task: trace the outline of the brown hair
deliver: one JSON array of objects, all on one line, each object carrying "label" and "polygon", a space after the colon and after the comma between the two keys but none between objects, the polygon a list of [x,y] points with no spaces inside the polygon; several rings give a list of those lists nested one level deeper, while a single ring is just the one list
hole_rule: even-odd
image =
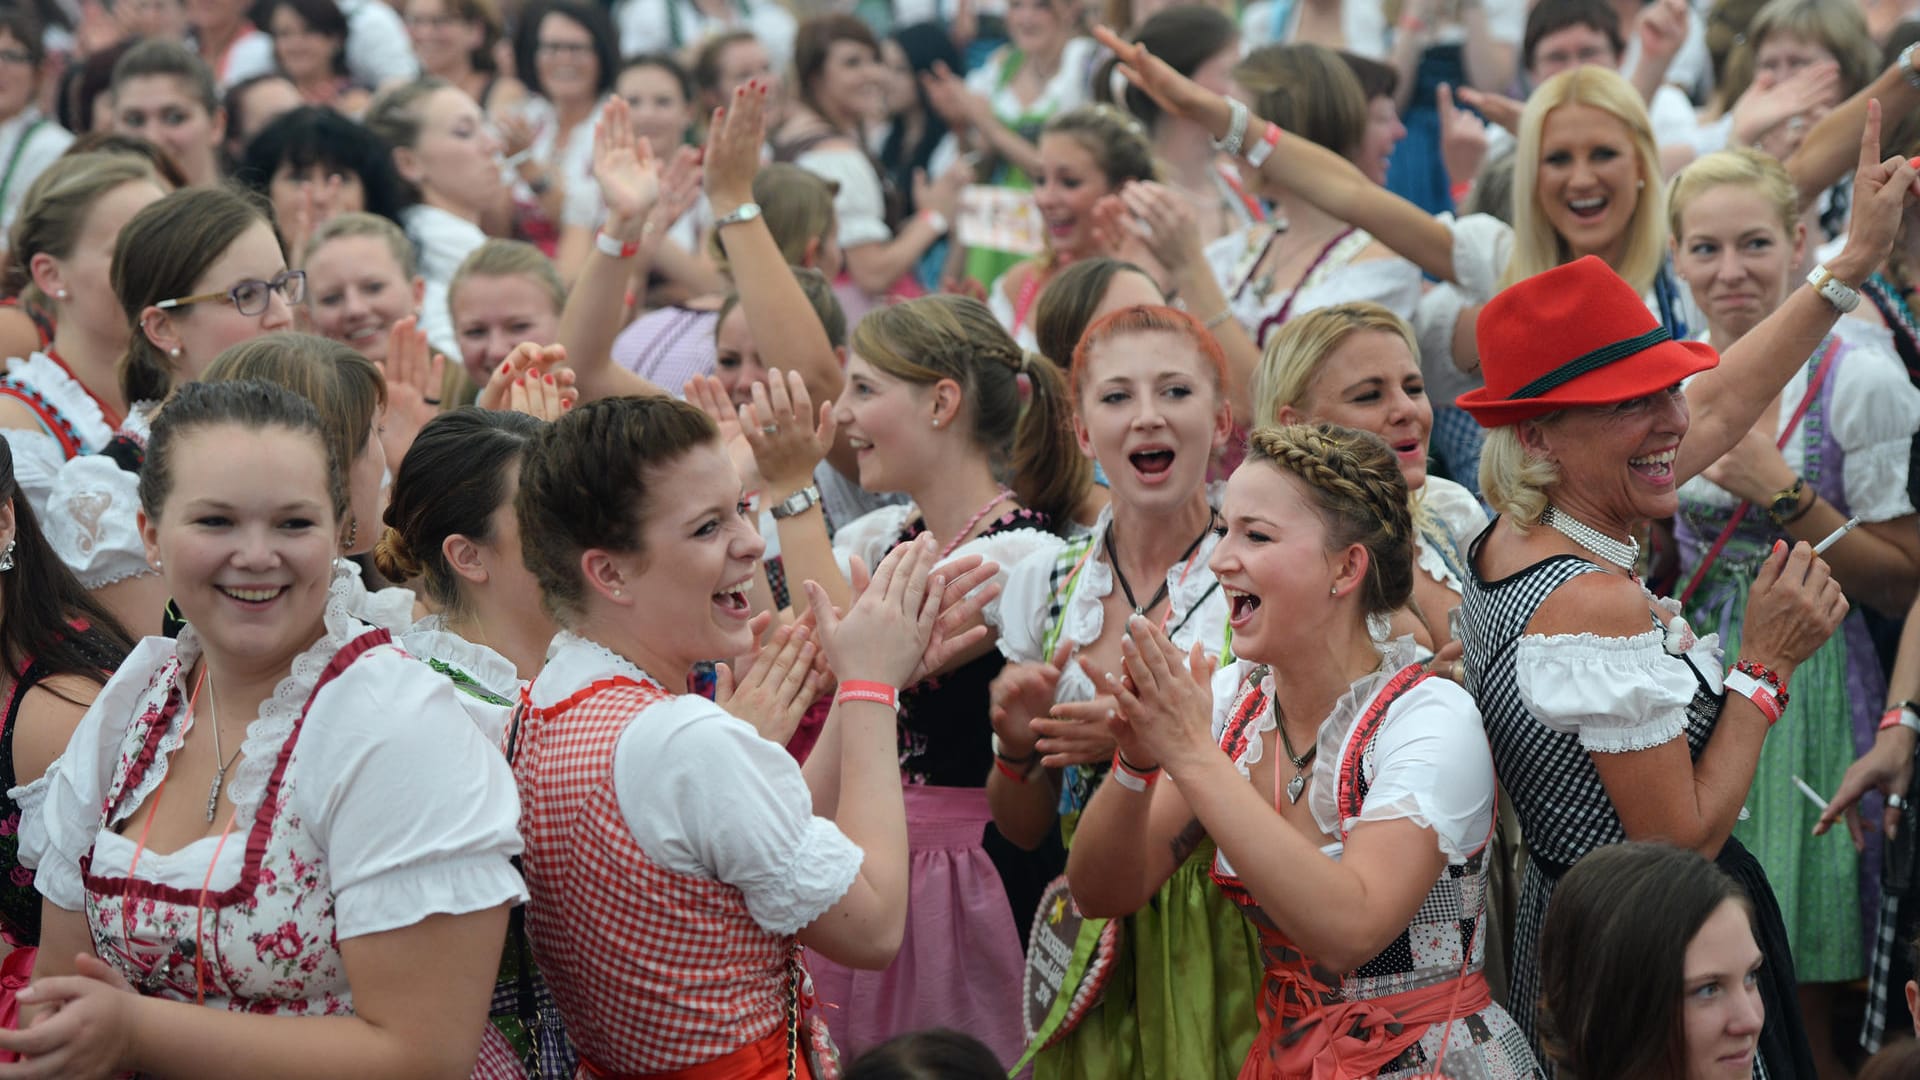
[{"label": "brown hair", "polygon": [[1051,134],[1071,137],[1091,155],[1110,187],[1117,189],[1128,180],[1151,180],[1157,175],[1152,150],[1140,123],[1124,112],[1108,105],[1084,105],[1056,114],[1042,128],[1042,136]]},{"label": "brown hair", "polygon": [[1249,438],[1247,462],[1265,462],[1300,480],[1313,495],[1315,508],[1326,528],[1330,552],[1358,544],[1368,551],[1368,564],[1360,597],[1368,615],[1385,614],[1405,606],[1413,592],[1413,537],[1408,488],[1391,449],[1376,435],[1326,423],[1260,427]]},{"label": "brown hair", "polygon": [[1728,900],[1738,900],[1752,918],[1751,905],[1737,882],[1699,853],[1660,842],[1627,842],[1600,847],[1576,862],[1555,889],[1539,932],[1541,1042],[1564,1076],[1585,1080],[1634,1080],[1645,1077],[1681,1078],[1685,1075],[1684,956],[1688,945],[1709,917]]},{"label": "brown hair", "polygon": [[383,242],[400,270],[403,277],[410,280],[416,275],[416,258],[414,246],[403,231],[391,219],[364,212],[347,212],[334,215],[315,230],[306,247],[305,261],[310,262],[313,255],[326,244],[334,240],[350,237],[369,237]]},{"label": "brown hair", "polygon": [[140,136],[105,130],[97,130],[78,135],[61,156],[75,156],[81,154],[98,154],[146,162],[157,183],[167,192],[187,186],[187,180],[167,152],[151,141]]},{"label": "brown hair", "polygon": [[[997,473],[1003,474],[1024,506],[1046,514],[1055,530],[1065,529],[1092,482],[1091,464],[1079,450],[1071,429],[1071,404],[1063,374],[1050,363],[1034,364],[983,304],[971,298],[943,293],[876,309],[860,321],[853,334],[853,349],[862,359],[895,378],[921,387],[950,379],[959,385],[975,444],[988,453]],[[1023,403],[1022,374],[1028,378],[1030,393]]]},{"label": "brown hair", "polygon": [[[847,322],[845,312],[830,282],[820,271],[806,267],[794,266],[790,268],[826,333],[830,344],[837,349],[847,345]],[[728,291],[718,310],[715,325],[715,334],[741,300],[738,291]]]},{"label": "brown hair", "polygon": [[718,445],[718,429],[705,412],[680,400],[663,397],[614,397],[591,402],[571,411],[535,436],[523,465],[515,505],[522,541],[522,559],[541,587],[544,605],[562,624],[583,613],[588,589],[579,563],[590,549],[641,554],[646,522],[654,507],[649,491],[655,474],[701,445]]},{"label": "brown hair", "polygon": [[835,13],[810,17],[800,23],[795,33],[793,63],[793,89],[800,102],[823,119],[827,118],[814,95],[813,84],[825,69],[833,44],[840,41],[849,41],[870,49],[877,60],[882,55],[878,40],[864,21],[852,15]]},{"label": "brown hair", "polygon": [[12,229],[8,253],[7,289],[18,296],[23,307],[47,312],[52,304],[33,281],[31,267],[32,256],[43,253],[62,260],[71,257],[97,201],[126,184],[145,180],[160,188],[153,170],[140,159],[111,154],[65,155],[51,163],[26,190]]},{"label": "brown hair", "polygon": [[520,467],[532,442],[545,424],[522,413],[464,408],[435,417],[423,427],[397,468],[383,522],[387,527],[372,554],[378,571],[393,582],[420,578],[429,597],[444,611],[458,612],[464,607],[459,578],[445,558],[444,542],[456,534],[484,544],[492,539],[492,514],[513,497],[507,483],[508,470]]},{"label": "brown hair", "polygon": [[116,100],[124,83],[135,78],[159,76],[176,78],[192,97],[196,98],[210,116],[220,110],[220,99],[216,80],[210,68],[200,56],[179,42],[161,39],[145,39],[135,44],[117,60],[113,67],[110,89]]},{"label": "brown hair", "polygon": [[231,424],[253,432],[274,426],[300,434],[310,434],[327,463],[329,497],[337,522],[345,516],[348,503],[346,462],[337,458],[313,403],[288,388],[268,382],[247,380],[217,383],[197,382],[184,385],[155,417],[138,483],[140,506],[150,520],[159,521],[173,482],[174,443],[201,428]]},{"label": "brown hair", "polygon": [[[376,95],[368,106],[360,124],[388,146],[390,158],[393,151],[403,148],[416,148],[421,137],[424,120],[421,107],[429,96],[442,90],[452,88],[452,84],[436,77],[425,76],[392,86]],[[409,198],[417,202],[421,197],[419,186],[403,177],[399,177]]]},{"label": "brown hair", "polygon": [[1721,99],[1731,106],[1750,86],[1756,74],[1757,53],[1768,37],[1777,33],[1794,35],[1830,51],[1839,67],[1839,94],[1845,99],[1873,82],[1881,67],[1880,51],[1871,34],[1861,5],[1830,0],[1769,0],[1753,17],[1727,59],[1725,76],[1720,88]]},{"label": "brown hair", "polygon": [[340,463],[342,475],[338,506],[342,522],[348,517],[344,472],[361,457],[372,436],[377,413],[386,402],[386,384],[379,368],[350,347],[327,338],[295,332],[274,332],[236,345],[221,353],[202,374],[201,382],[258,381],[284,387],[312,403],[319,416],[330,455]]},{"label": "brown hair", "polygon": [[443,0],[447,12],[471,23],[478,23],[482,28],[482,39],[469,54],[469,63],[476,72],[493,73],[497,68],[492,51],[504,35],[504,23],[497,7],[489,0]]},{"label": "brown hair", "polygon": [[139,211],[122,230],[116,243],[109,278],[130,327],[130,339],[119,370],[122,393],[128,403],[163,400],[172,388],[175,373],[170,358],[148,338],[141,324],[143,311],[161,301],[189,295],[202,276],[242,234],[259,224],[274,228],[271,207],[257,197],[231,186],[189,187],[167,195]]},{"label": "brown hair", "polygon": [[[785,162],[773,162],[761,167],[752,183],[753,198],[784,259],[789,265],[798,266],[805,261],[809,241],[819,240],[822,246],[837,231],[837,217],[833,202],[839,191],[838,181],[827,180],[799,166]],[[730,273],[719,232],[715,229],[708,241],[709,254],[716,267],[724,273]]]},{"label": "brown hair", "polygon": [[1136,264],[1104,256],[1095,256],[1074,261],[1051,275],[1035,302],[1032,321],[1037,346],[1042,356],[1063,369],[1070,367],[1076,347],[1104,298],[1113,279],[1121,273],[1134,273],[1153,283],[1152,276]]},{"label": "brown hair", "polygon": [[1338,53],[1317,44],[1266,45],[1249,53],[1232,71],[1232,79],[1255,98],[1250,104],[1253,114],[1279,125],[1290,136],[1298,135],[1346,157],[1361,143],[1368,121],[1368,101],[1359,81]]},{"label": "brown hair", "polygon": [[713,35],[705,40],[694,55],[689,74],[698,92],[717,95],[720,89],[721,69],[721,57],[728,48],[744,42],[757,42],[758,38],[750,30],[732,30]]}]

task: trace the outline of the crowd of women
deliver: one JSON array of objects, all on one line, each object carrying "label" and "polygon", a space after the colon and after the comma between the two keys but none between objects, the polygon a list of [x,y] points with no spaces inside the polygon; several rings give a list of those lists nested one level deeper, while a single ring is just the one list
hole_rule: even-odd
[{"label": "crowd of women", "polygon": [[1916,1075],[1920,700],[1920,21],[1910,5],[1831,0],[1144,3],[705,0],[548,1],[499,12],[486,0],[119,0],[0,8],[0,350],[0,1077],[1345,1077],[1822,1078]]}]

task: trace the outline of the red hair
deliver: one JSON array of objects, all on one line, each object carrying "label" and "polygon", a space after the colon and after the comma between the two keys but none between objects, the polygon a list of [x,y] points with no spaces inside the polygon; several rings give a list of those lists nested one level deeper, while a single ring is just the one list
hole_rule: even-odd
[{"label": "red hair", "polygon": [[1223,349],[1210,331],[1198,320],[1186,312],[1164,305],[1134,305],[1114,311],[1094,322],[1084,332],[1072,355],[1069,375],[1072,392],[1077,403],[1085,382],[1090,356],[1095,348],[1118,337],[1147,333],[1165,333],[1184,338],[1196,351],[1213,377],[1216,390],[1224,392],[1226,381],[1226,360]]}]

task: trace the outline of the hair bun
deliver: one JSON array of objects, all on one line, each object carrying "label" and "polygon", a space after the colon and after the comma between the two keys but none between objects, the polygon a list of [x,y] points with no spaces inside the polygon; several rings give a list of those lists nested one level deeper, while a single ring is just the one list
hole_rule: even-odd
[{"label": "hair bun", "polygon": [[405,537],[393,527],[387,527],[371,553],[377,570],[390,581],[398,583],[412,580],[421,576],[426,568],[412,551]]}]

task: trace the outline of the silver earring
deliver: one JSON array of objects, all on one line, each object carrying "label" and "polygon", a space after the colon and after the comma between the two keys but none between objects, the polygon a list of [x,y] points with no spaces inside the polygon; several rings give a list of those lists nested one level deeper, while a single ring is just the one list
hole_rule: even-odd
[{"label": "silver earring", "polygon": [[342,544],[342,551],[350,551],[355,545],[357,538],[357,515],[350,516],[349,529],[346,538]]},{"label": "silver earring", "polygon": [[69,298],[68,290],[62,289],[56,291],[56,298],[63,301]]},{"label": "silver earring", "polygon": [[9,539],[4,548],[0,550],[0,572],[8,571],[14,568],[15,564],[14,554],[17,540]]}]

